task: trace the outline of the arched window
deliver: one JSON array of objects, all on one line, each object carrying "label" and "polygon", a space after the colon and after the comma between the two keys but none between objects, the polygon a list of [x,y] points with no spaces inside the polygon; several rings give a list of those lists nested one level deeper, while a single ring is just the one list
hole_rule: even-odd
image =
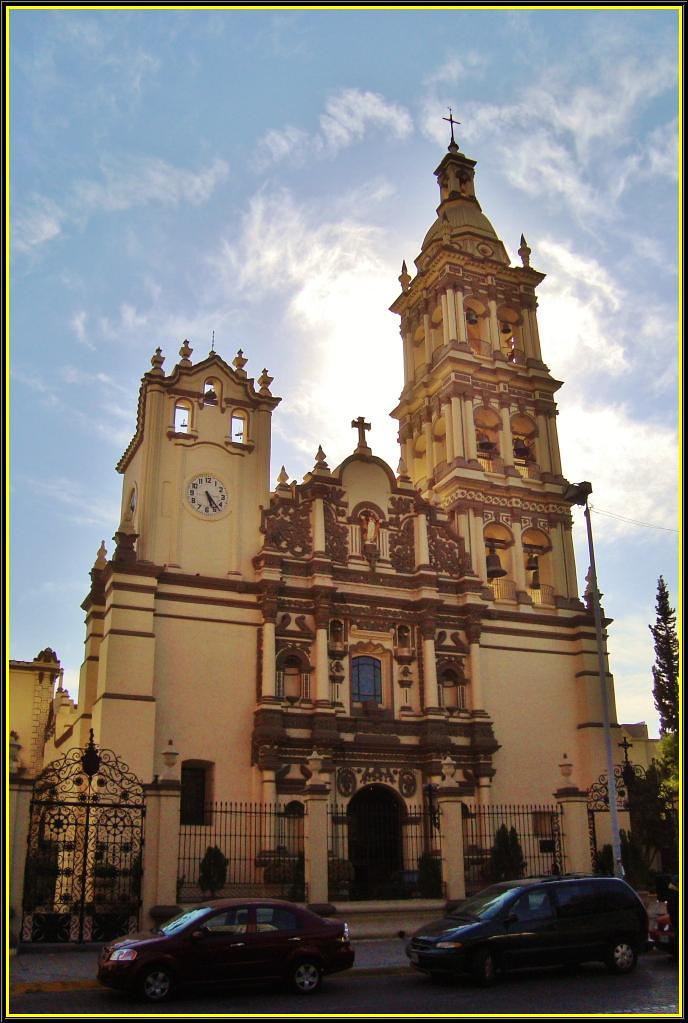
[{"label": "arched window", "polygon": [[410,628],[405,625],[399,625],[396,630],[397,644],[400,648],[406,649],[410,648]]},{"label": "arched window", "polygon": [[382,704],[382,682],[381,663],[378,659],[367,656],[353,658],[351,671],[352,689],[352,702],[372,702]]},{"label": "arched window", "polygon": [[175,405],[174,420],[174,433],[188,433],[191,428],[191,408],[189,403],[185,401],[177,401]]},{"label": "arched window", "polygon": [[462,668],[446,668],[441,671],[438,681],[438,705],[451,710],[466,709],[466,680]]},{"label": "arched window", "polygon": [[303,851],[304,841],[304,823],[305,809],[303,803],[297,800],[291,800],[284,808],[282,821],[283,827],[282,844],[290,855],[297,855]]},{"label": "arched window", "polygon": [[248,417],[245,411],[238,409],[232,411],[230,426],[230,440],[234,443],[244,444],[248,443]]},{"label": "arched window", "polygon": [[214,378],[209,378],[204,381],[203,404],[206,405],[210,404],[217,405],[221,396],[221,389],[219,381]]}]

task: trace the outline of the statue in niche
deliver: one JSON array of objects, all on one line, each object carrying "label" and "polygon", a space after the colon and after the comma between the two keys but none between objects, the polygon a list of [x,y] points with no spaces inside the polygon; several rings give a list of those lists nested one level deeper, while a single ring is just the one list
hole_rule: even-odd
[{"label": "statue in niche", "polygon": [[377,545],[378,534],[379,530],[379,523],[375,516],[369,512],[363,512],[360,517],[361,536],[363,545]]}]

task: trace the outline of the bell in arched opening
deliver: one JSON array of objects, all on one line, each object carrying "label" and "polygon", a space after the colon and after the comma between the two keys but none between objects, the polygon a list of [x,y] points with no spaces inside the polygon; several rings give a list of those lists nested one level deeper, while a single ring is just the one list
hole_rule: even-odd
[{"label": "bell in arched opening", "polygon": [[499,557],[495,550],[494,546],[490,545],[488,554],[486,560],[487,578],[492,579],[502,577],[507,575],[506,570],[502,568]]},{"label": "bell in arched opening", "polygon": [[531,552],[527,558],[526,567],[525,565],[527,571],[534,572],[538,570],[538,559],[536,555]]}]

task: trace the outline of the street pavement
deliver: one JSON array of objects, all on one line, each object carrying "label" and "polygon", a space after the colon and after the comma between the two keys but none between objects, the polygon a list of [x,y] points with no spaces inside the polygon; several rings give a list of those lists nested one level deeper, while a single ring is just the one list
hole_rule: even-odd
[{"label": "street pavement", "polygon": [[[10,994],[17,995],[30,992],[75,990],[82,988],[99,987],[96,977],[97,971],[97,960],[102,944],[86,944],[82,945],[43,945],[25,946],[9,958]],[[357,974],[411,972],[404,950],[406,942],[397,938],[361,939],[352,941],[356,956],[354,970]]]}]

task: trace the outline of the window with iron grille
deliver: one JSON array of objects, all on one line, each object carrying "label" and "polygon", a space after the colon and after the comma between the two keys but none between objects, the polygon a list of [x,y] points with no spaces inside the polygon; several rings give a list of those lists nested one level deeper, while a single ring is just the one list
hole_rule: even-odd
[{"label": "window with iron grille", "polygon": [[378,659],[367,656],[353,658],[351,671],[352,687],[352,701],[357,702],[372,702],[382,704],[382,682],[381,663]]},{"label": "window with iron grille", "polygon": [[181,771],[181,785],[180,820],[182,824],[205,824],[205,810],[207,799],[207,767],[195,766],[182,764]]}]

